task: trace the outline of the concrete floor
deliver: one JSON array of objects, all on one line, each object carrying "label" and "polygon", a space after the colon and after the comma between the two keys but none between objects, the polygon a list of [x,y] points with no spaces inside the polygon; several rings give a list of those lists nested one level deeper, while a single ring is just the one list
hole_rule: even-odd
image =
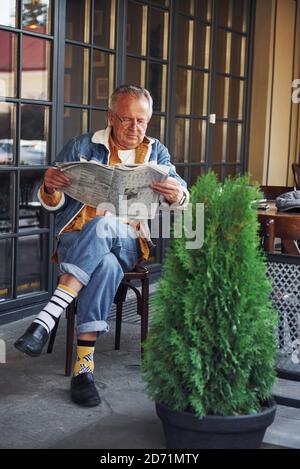
[{"label": "concrete floor", "polygon": [[[0,353],[0,448],[67,448],[125,449],[165,449],[164,437],[160,421],[156,415],[154,405],[147,397],[140,373],[140,325],[129,318],[128,322],[124,322],[121,343],[121,351],[114,351],[114,324],[112,320],[110,333],[98,339],[95,356],[95,380],[102,398],[102,404],[96,408],[88,409],[79,407],[71,402],[69,395],[70,378],[64,377],[65,345],[65,319],[61,320],[52,356],[44,353],[39,358],[31,358],[17,351],[13,346],[13,342],[22,334],[33,318],[29,318],[5,325],[0,327],[0,346],[2,338],[6,345],[6,363],[1,363]],[[265,436],[263,448],[300,448],[300,409],[296,409],[279,406],[274,423],[268,430]],[[296,397],[300,397],[300,383],[286,383],[279,380],[276,385],[278,392]]]}]

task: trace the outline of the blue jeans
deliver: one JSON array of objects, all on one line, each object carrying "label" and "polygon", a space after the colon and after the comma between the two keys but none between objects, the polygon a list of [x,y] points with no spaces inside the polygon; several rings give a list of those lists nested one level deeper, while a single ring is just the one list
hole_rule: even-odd
[{"label": "blue jeans", "polygon": [[77,305],[77,335],[88,332],[96,332],[103,333],[108,332],[109,328],[106,321],[113,302],[114,297],[125,272],[131,271],[141,256],[140,246],[134,228],[112,216],[103,217],[97,216],[85,225],[82,230],[66,233],[61,236],[58,246],[59,266],[59,274],[71,274],[84,285],[79,295]]}]

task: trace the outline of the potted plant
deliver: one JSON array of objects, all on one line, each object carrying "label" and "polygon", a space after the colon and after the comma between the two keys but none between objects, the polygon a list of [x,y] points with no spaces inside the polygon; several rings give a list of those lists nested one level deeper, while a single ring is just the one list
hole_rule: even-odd
[{"label": "potted plant", "polygon": [[264,256],[259,247],[258,228],[253,201],[259,198],[259,188],[249,186],[248,176],[239,176],[234,179],[228,178],[224,184],[219,183],[214,173],[209,173],[197,180],[191,191],[191,199],[194,219],[196,203],[203,203],[205,218],[204,243],[201,249],[186,249],[186,238],[172,239],[164,264],[163,271],[153,303],[155,311],[145,349],[143,361],[143,372],[149,396],[156,402],[156,410],[163,423],[168,448],[254,448],[260,446],[266,429],[274,420],[276,406],[270,395],[275,377],[274,365],[276,348],[274,334],[277,318],[269,299],[271,287],[266,275],[266,265]]}]

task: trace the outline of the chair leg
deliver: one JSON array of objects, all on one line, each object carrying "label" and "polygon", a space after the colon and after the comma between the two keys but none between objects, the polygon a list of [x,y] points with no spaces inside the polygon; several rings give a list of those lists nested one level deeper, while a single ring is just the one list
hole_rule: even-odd
[{"label": "chair leg", "polygon": [[48,345],[47,352],[48,354],[52,353],[55,340],[58,327],[59,323],[59,317],[53,329],[50,334],[50,337]]},{"label": "chair leg", "polygon": [[121,335],[122,317],[123,307],[123,303],[121,299],[119,299],[116,304],[116,316],[115,335],[115,350],[120,350],[120,339]]},{"label": "chair leg", "polygon": [[66,351],[65,377],[66,376],[70,376],[71,374],[72,361],[73,349],[74,331],[75,317],[75,305],[73,301],[68,307],[66,311],[67,321],[67,330]]},{"label": "chair leg", "polygon": [[141,354],[143,357],[143,344],[146,339],[148,331],[148,327],[149,305],[149,280],[150,279],[146,278],[142,280],[142,291],[141,312]]}]

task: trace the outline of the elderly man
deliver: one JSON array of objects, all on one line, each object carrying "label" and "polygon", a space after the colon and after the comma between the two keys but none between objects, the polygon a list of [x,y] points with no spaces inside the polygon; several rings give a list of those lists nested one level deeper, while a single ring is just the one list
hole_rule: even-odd
[{"label": "elderly man", "polygon": [[[39,356],[51,332],[65,308],[78,296],[77,317],[77,358],[71,383],[71,398],[75,403],[85,406],[94,406],[100,404],[100,398],[93,379],[94,362],[93,358],[97,334],[108,332],[107,318],[116,292],[125,272],[132,270],[138,261],[147,260],[151,241],[148,232],[142,224],[122,221],[103,210],[84,205],[61,192],[62,187],[70,184],[70,180],[57,168],[50,168],[45,173],[44,182],[39,192],[39,199],[45,208],[56,213],[55,228],[58,245],[59,284],[50,300],[26,331],[15,343],[16,348],[31,356]],[[179,177],[170,161],[170,156],[166,148],[157,140],[146,136],[146,129],[152,114],[152,98],[147,90],[136,86],[121,86],[115,90],[111,97],[108,115],[109,126],[105,130],[84,134],[69,141],[57,157],[57,162],[77,161],[82,160],[99,162],[109,165],[120,163],[144,163],[152,161],[169,167],[168,179],[161,183],[153,181],[152,188],[160,194],[160,199],[173,207],[184,208],[188,201],[189,195],[184,181]]]}]

